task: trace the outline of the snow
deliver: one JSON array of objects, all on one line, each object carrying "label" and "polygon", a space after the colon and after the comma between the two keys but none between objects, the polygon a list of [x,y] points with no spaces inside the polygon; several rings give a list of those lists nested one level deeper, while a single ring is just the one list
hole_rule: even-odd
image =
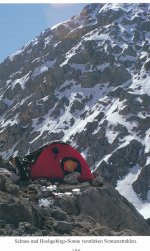
[{"label": "snow", "polygon": [[[148,196],[148,200],[143,203],[143,202],[140,198],[135,192],[132,187],[133,182],[136,180],[140,173],[141,169],[138,164],[134,166],[133,166],[130,170],[128,174],[122,179],[117,182],[116,190],[118,190],[118,192],[126,198],[127,198],[130,203],[132,203],[139,212],[141,214],[142,214],[145,219],[150,217],[150,201]],[[149,197],[149,194],[148,195]]]},{"label": "snow", "polygon": [[88,154],[88,149],[90,148],[86,148],[85,150],[80,152],[83,158],[86,159]]},{"label": "snow", "polygon": [[45,44],[44,48],[49,44],[53,36],[54,35],[51,35],[45,38]]},{"label": "snow", "polygon": [[146,51],[142,51],[141,55],[140,55],[139,59],[143,59],[148,56],[147,52]]},{"label": "snow", "polygon": [[138,79],[136,78],[133,79],[133,82],[130,87],[132,90],[133,91],[128,92],[136,95],[141,95],[146,94],[150,96],[150,90],[149,85],[150,87],[150,75],[147,74],[146,78],[143,78],[144,75],[146,75],[146,73],[143,65],[140,72],[140,77]]},{"label": "snow", "polygon": [[29,127],[29,124],[25,125],[24,126],[20,124],[21,128],[25,129]]},{"label": "snow", "polygon": [[141,97],[137,97],[136,100],[141,103],[143,102],[143,101]]},{"label": "snow", "polygon": [[119,134],[119,132],[115,131],[110,130],[112,129],[107,129],[106,132],[105,136],[107,137],[109,143],[112,144],[113,142]]},{"label": "snow", "polygon": [[[67,122],[68,125],[70,120],[73,117],[75,121],[74,125],[70,128],[65,130],[65,135],[63,138],[64,141],[66,141],[73,135],[78,132],[83,131],[87,123],[93,121],[95,118],[99,113],[102,107],[97,104],[97,103],[105,94],[111,90],[111,88],[108,84],[102,85],[102,86],[98,84],[93,88],[82,88],[81,85],[77,85],[74,81],[65,81],[64,85],[59,89],[55,91],[55,95],[59,98],[66,96],[69,100],[69,105],[65,110],[60,119],[57,123],[53,120],[57,125],[55,128],[55,132],[56,131],[61,128],[62,128],[62,123]],[[77,94],[79,94],[81,98],[82,99],[78,99],[81,103],[84,98],[90,99],[86,101],[86,104],[85,109],[81,111],[77,111],[73,114],[74,115],[70,114],[70,108],[75,99],[77,99]],[[86,110],[89,114],[88,113],[86,117],[83,121],[80,117],[80,114],[84,112]],[[65,89],[62,93],[61,89],[69,85],[70,84],[71,86],[69,90],[69,88]],[[90,110],[91,106],[92,108],[90,112]]]},{"label": "snow", "polygon": [[48,100],[49,99],[49,95],[46,95],[46,96],[39,100],[38,99],[38,103],[40,101],[44,102]]},{"label": "snow", "polygon": [[150,201],[150,188],[147,193],[147,200]]},{"label": "snow", "polygon": [[42,207],[48,207],[53,204],[54,200],[52,198],[46,199],[48,198],[43,198],[39,199],[39,206]]},{"label": "snow", "polygon": [[[74,24],[78,25],[78,27],[82,27],[84,24],[84,26],[88,26],[96,23],[97,22],[96,20],[96,16],[99,9],[99,5],[96,9],[92,10],[92,8],[90,9],[88,19],[90,22],[90,24],[86,23],[85,24],[85,20],[83,16],[82,17],[80,12],[79,15],[75,16],[73,20],[72,20]],[[93,21],[93,22],[90,21],[94,20]]]},{"label": "snow", "polygon": [[58,23],[58,24],[52,26],[51,29],[52,30],[56,29],[60,26],[62,25],[69,29],[70,30],[69,24],[70,20],[66,20],[66,21]]},{"label": "snow", "polygon": [[13,126],[14,124],[18,124],[18,122],[17,117],[18,119],[18,114],[15,115],[15,116],[10,119],[5,120],[7,121],[3,120],[2,120],[1,124],[1,128],[4,128],[8,126],[8,125]]},{"label": "snow", "polygon": [[[71,66],[70,67],[75,69],[76,70],[80,70],[82,75],[83,73],[88,72],[92,72],[98,70],[98,71],[102,71],[106,68],[109,67],[110,64],[108,63],[106,63],[99,65],[94,66],[96,65],[87,64],[89,65],[85,64],[81,64],[74,63],[70,64],[67,64]],[[63,64],[64,66],[64,63]]]},{"label": "snow", "polygon": [[20,49],[14,53],[13,53],[7,58],[11,61],[13,61],[14,57],[21,54],[23,51],[23,49]]},{"label": "snow", "polygon": [[32,44],[32,48],[33,47],[38,44],[38,37],[37,37],[31,41],[30,44]]},{"label": "snow", "polygon": [[1,152],[1,155],[4,160],[5,160],[9,159],[13,154],[13,156],[17,155],[18,151],[19,150],[15,150],[15,149],[17,145],[21,139],[13,145],[14,146],[10,148],[3,152]]},{"label": "snow", "polygon": [[[70,30],[70,33],[74,31],[75,29],[80,28],[84,27],[82,26],[85,25],[83,26],[88,26],[96,23],[96,15],[99,9],[99,5],[92,13],[92,9],[88,18],[88,19],[90,22],[91,23],[86,23],[85,20],[85,18],[81,16],[81,13],[80,13],[73,18],[73,19],[65,21],[66,22],[61,22],[51,27],[51,30],[57,29],[60,25],[66,26],[67,29]],[[75,26],[75,28],[73,29],[72,30],[72,26]],[[70,26],[70,22],[71,24],[71,29]],[[90,21],[93,20],[93,22]]]},{"label": "snow", "polygon": [[33,74],[33,78],[34,78],[47,71],[48,71],[48,69],[53,67],[56,61],[56,59],[54,60],[45,62],[45,63],[40,66],[35,68]]},{"label": "snow", "polygon": [[100,9],[99,13],[104,12],[105,12],[110,9],[113,9],[115,11],[119,10],[120,8],[124,11],[129,15],[131,14],[131,10],[133,14],[134,12],[136,16],[137,14],[142,13],[143,15],[143,11],[148,9],[147,8],[145,5],[145,8],[143,8],[137,4],[136,3],[132,3],[132,5],[130,5],[127,3],[122,3],[121,7],[120,4],[121,3],[107,3]]},{"label": "snow", "polygon": [[6,87],[10,85],[9,84],[13,81],[10,79],[6,81]]},{"label": "snow", "polygon": [[80,52],[81,52],[82,48],[83,50],[82,42],[79,42],[78,44],[69,51],[66,53],[65,58],[66,58],[64,62],[60,64],[60,68],[61,67],[65,65],[68,64],[69,61],[71,57]]},{"label": "snow", "polygon": [[31,63],[35,63],[36,62],[37,63],[41,61],[41,57],[38,57],[34,59]]},{"label": "snow", "polygon": [[110,66],[110,63],[104,63],[106,64],[97,65],[96,68],[97,70],[102,71],[106,68]]},{"label": "snow", "polygon": [[110,157],[111,157],[112,153],[109,154],[105,155],[100,161],[96,161],[95,163],[91,168],[92,172],[96,170],[104,160],[107,164]]},{"label": "snow", "polygon": [[14,102],[14,98],[13,100],[11,100],[5,97],[4,102],[9,108]]},{"label": "snow", "polygon": [[145,146],[145,153],[149,153],[150,151],[150,129],[148,129],[145,134],[144,144]]},{"label": "snow", "polygon": [[83,26],[84,21],[85,20],[81,18],[80,15],[80,14],[76,16],[72,19],[72,21],[75,27],[74,29],[70,30],[70,34],[75,31],[75,30],[83,27],[84,25]]},{"label": "snow", "polygon": [[150,39],[150,31],[145,34],[145,39]]},{"label": "snow", "polygon": [[73,126],[66,132],[64,137],[63,138],[64,142],[65,141],[69,140],[70,137],[76,133],[79,133],[84,130],[84,129],[88,122],[89,122],[93,121],[95,117],[99,114],[99,111],[95,110],[92,114],[88,116],[83,120],[79,118],[77,118]]},{"label": "snow", "polygon": [[[64,82],[64,83],[60,88],[55,91],[55,96],[59,97],[59,98],[63,97],[67,97],[70,100],[71,97],[75,97],[73,99],[75,98],[77,93],[78,93],[84,98],[88,98],[92,97],[92,99],[85,104],[90,108],[91,107],[100,99],[110,91],[112,90],[112,88],[108,83],[104,84],[98,84],[93,88],[84,88],[79,84],[75,84],[77,83],[73,80],[68,81],[68,80]],[[70,88],[66,88],[63,92],[61,91],[63,87],[64,88],[68,86],[69,84]]]},{"label": "snow", "polygon": [[[65,81],[65,83],[60,88],[56,90],[54,95],[58,97],[60,99],[63,97],[67,97],[69,100],[69,106],[64,108],[66,110],[60,109],[61,116],[55,119],[50,115],[55,107],[49,111],[46,115],[42,117],[44,121],[39,124],[38,122],[38,118],[34,119],[33,120],[32,129],[33,127],[33,132],[35,131],[39,131],[39,135],[33,140],[29,143],[31,144],[41,136],[44,131],[47,131],[47,133],[53,133],[51,132],[57,133],[61,130],[65,131],[65,135],[63,139],[65,141],[72,135],[73,135],[77,132],[83,130],[87,123],[93,121],[95,117],[99,114],[101,107],[96,104],[94,107],[93,106],[99,99],[101,97],[107,93],[111,88],[107,83],[103,88],[100,84],[97,85],[93,88],[82,88],[81,85],[77,85],[74,80],[70,81]],[[85,98],[87,98],[87,102],[85,108],[88,112],[91,107],[92,107],[91,114],[88,115],[85,120],[80,119],[80,114],[84,111],[77,111],[72,115],[70,112],[70,108],[72,104],[76,98],[80,103]],[[70,128],[70,118],[74,118],[75,122],[73,126]],[[71,85],[70,89],[65,89],[68,85]],[[65,88],[63,92],[61,88]],[[45,100],[48,98],[46,95]]]},{"label": "snow", "polygon": [[137,59],[137,57],[128,55],[123,54],[125,55],[122,55],[118,58],[124,62],[127,61],[135,62]]},{"label": "snow", "polygon": [[93,12],[92,11],[91,9],[90,16],[94,19],[96,19],[97,14],[100,8],[100,6],[97,6],[96,10],[95,8]]},{"label": "snow", "polygon": [[103,120],[99,123],[103,123],[103,121],[107,119],[107,120],[110,124],[117,125],[119,124],[127,128],[128,132],[132,135],[133,133],[133,128],[138,126],[138,124],[134,121],[127,121],[127,116],[120,115],[119,112],[124,106],[123,101],[120,101],[119,98],[114,98],[110,103],[104,111],[105,112],[105,116]]},{"label": "snow", "polygon": [[86,41],[93,40],[99,41],[102,40],[102,41],[111,39],[109,38],[111,37],[107,34],[100,34],[97,32],[92,35],[90,37],[88,34],[86,38],[86,35],[84,40]]},{"label": "snow", "polygon": [[[147,130],[143,139],[140,139],[133,130],[138,124],[134,121],[129,121],[129,116],[118,114],[125,107],[122,100],[106,95],[116,87],[112,87],[108,84],[98,84],[91,88],[84,88],[78,83],[74,79],[65,81],[61,87],[56,89],[54,95],[59,99],[66,97],[69,101],[69,107],[65,106],[64,109],[60,108],[60,114],[56,119],[51,115],[55,106],[51,109],[42,117],[32,119],[31,135],[35,131],[40,133],[29,143],[31,144],[40,138],[44,134],[57,133],[61,131],[65,134],[62,140],[71,140],[76,133],[80,133],[86,129],[87,123],[97,121],[96,117],[101,111],[104,112],[104,118],[99,123],[93,134],[97,133],[104,121],[108,122],[105,135],[111,145],[118,136],[120,132],[113,128],[119,124],[125,127],[129,134],[118,142],[119,147],[114,148],[112,152],[102,157],[102,159],[98,160],[92,168],[95,170],[103,161],[107,162],[114,152],[121,148],[126,147],[134,139],[142,143],[145,148],[145,153],[150,153],[150,129]],[[96,41],[98,46],[108,54],[110,48],[118,45],[123,51],[131,44],[136,51],[133,39],[134,31],[137,24],[125,25],[123,22],[123,16],[117,20],[118,27],[118,38],[114,38],[115,27],[112,23],[106,27],[102,26],[90,32],[82,37],[81,41],[77,42],[74,47],[64,54],[64,62],[61,63],[61,67],[67,64],[72,68],[76,70],[80,70],[80,74],[97,70],[102,72],[106,67],[110,67],[109,63],[105,62],[99,65],[84,64],[76,63],[75,55],[82,52],[87,41]],[[139,73],[139,79],[134,78],[121,85],[124,88],[130,86],[130,93],[139,97],[133,97],[142,104],[143,102],[141,95],[145,94],[150,96],[150,77],[144,68],[144,64],[148,55],[146,51],[137,50],[137,57],[127,55],[123,55],[124,51],[117,54],[113,54],[116,58],[118,65],[127,61],[135,62],[139,58],[143,63]],[[130,171],[124,178],[118,181],[116,189],[135,205],[139,211],[147,218],[150,217],[150,189],[147,195],[147,201],[143,202],[132,188],[132,184],[137,178],[141,170],[138,164],[129,170]],[[52,27],[53,33],[55,33],[54,29],[61,25],[67,28],[69,32],[75,31],[69,27],[74,23],[75,29],[90,25],[96,22],[96,16],[99,8],[94,10],[88,18],[86,23],[85,18],[79,15],[75,17],[70,21],[60,23]],[[50,61],[44,62],[46,55],[36,58],[32,62],[36,66],[32,73],[32,78],[37,77],[41,74],[45,73],[54,66],[56,59]],[[24,91],[26,83],[30,77],[30,72],[21,78],[15,79],[17,75],[21,76],[21,70],[12,74],[7,81],[5,87],[11,87],[14,89],[18,82]],[[140,9],[137,5],[131,6],[124,3],[121,7],[126,13],[125,18],[131,20],[135,17],[139,16],[143,17],[143,8]],[[9,112],[14,114],[16,109],[23,105],[27,100],[27,105],[31,104],[29,97],[18,100],[13,104],[16,100],[11,100],[4,96],[7,89],[5,88],[5,92],[3,92],[2,99],[7,106],[13,106]],[[40,42],[38,37],[10,56],[8,60],[12,61],[15,56],[22,54],[25,49],[27,54],[33,51],[27,47],[35,46]],[[9,119],[3,114],[1,121],[3,131],[8,126],[12,126],[18,123],[18,114],[12,118],[9,113]],[[121,5],[117,3],[111,4],[110,3],[105,5],[100,9],[99,13],[105,12],[110,8],[117,12]],[[85,101],[85,106],[81,111],[77,110],[71,114],[71,107],[76,100],[81,103]],[[43,41],[44,49],[51,41],[52,35],[48,36],[43,33],[45,35]],[[49,95],[46,96],[36,101],[36,105],[41,105],[49,99]],[[142,111],[137,114],[137,116],[144,119],[150,115]],[[15,150],[15,145],[2,155],[7,157]],[[88,154],[88,148],[83,150],[81,154],[85,159]],[[86,111],[86,116],[84,120],[79,116]],[[149,39],[150,32],[145,33],[145,39]],[[52,47],[56,47],[62,41],[57,41]],[[74,124],[70,126],[70,119],[74,119]],[[146,165],[150,164],[150,157],[148,157]],[[48,201],[40,201],[45,205]],[[142,78],[146,73],[146,79]],[[26,128],[28,125],[20,127]],[[131,70],[131,74],[135,75]],[[134,11],[134,16],[132,15]]]},{"label": "snow", "polygon": [[[28,43],[20,49],[14,53],[13,53],[7,58],[11,61],[13,61],[14,57],[15,57],[23,53],[28,47],[29,46],[31,45],[34,46],[37,44],[38,44],[38,37],[34,38],[36,39],[30,40],[32,41]],[[28,49],[27,52],[28,53],[30,53]]]},{"label": "snow", "polygon": [[69,64],[70,66],[76,70],[80,70],[82,74],[83,73],[85,72],[85,64],[78,64],[72,63],[74,64]]},{"label": "snow", "polygon": [[12,89],[14,89],[16,85],[16,84],[20,84],[21,88],[24,89],[25,87],[26,82],[30,79],[30,71],[29,73],[23,76],[22,78],[14,80],[11,85],[12,87]]},{"label": "snow", "polygon": [[46,131],[48,132],[52,132],[56,127],[58,122],[57,120],[53,120],[51,116],[50,118],[50,115],[52,111],[52,109],[50,109],[48,113],[45,116],[41,117],[39,117],[43,119],[44,120],[40,123],[38,123],[39,118],[34,118],[36,119],[32,119],[32,128],[33,128],[32,132],[36,131],[39,132],[39,135],[31,141],[29,143],[31,144],[37,140],[42,134],[43,133]]},{"label": "snow", "polygon": [[148,159],[147,160],[145,165],[150,165],[150,156],[146,158]]},{"label": "snow", "polygon": [[[20,105],[20,106],[24,104],[27,100],[30,100],[30,98],[35,94],[30,94],[32,95],[25,97],[27,98],[22,99],[21,102],[16,104],[16,105]],[[28,102],[29,102],[30,101],[28,101]]]},{"label": "snow", "polygon": [[131,134],[128,135],[123,138],[123,143],[119,145],[118,149],[123,148],[130,144],[130,143],[134,138],[135,140],[135,136],[133,135],[129,135]]},{"label": "snow", "polygon": [[150,218],[150,201],[149,203],[147,202],[144,203],[143,202],[140,203],[142,204],[143,203],[143,205],[144,206],[141,205],[141,209],[140,207],[139,213],[142,215],[144,215],[142,216],[146,219]]},{"label": "snow", "polygon": [[118,181],[117,184],[116,190],[118,190],[120,194],[127,198],[130,198],[130,202],[135,205],[138,210],[139,210],[140,199],[138,198],[136,193],[134,191],[132,187],[133,182],[136,180],[140,173],[140,168],[138,164],[137,165],[131,168],[129,172],[123,179]]}]

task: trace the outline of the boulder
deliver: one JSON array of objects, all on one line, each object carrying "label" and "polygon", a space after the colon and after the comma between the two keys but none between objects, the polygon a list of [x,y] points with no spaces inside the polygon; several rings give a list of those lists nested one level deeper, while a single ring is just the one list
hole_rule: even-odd
[{"label": "boulder", "polygon": [[69,174],[64,177],[64,182],[67,184],[73,185],[74,184],[79,184],[78,178],[80,175],[80,173],[76,172],[72,172],[74,173]]},{"label": "boulder", "polygon": [[61,210],[65,211],[68,215],[78,215],[78,211],[76,207],[75,201],[73,197],[66,196],[62,198],[63,199],[57,200],[54,202],[54,205],[61,208]]},{"label": "boulder", "polygon": [[37,210],[28,200],[21,198],[19,198],[10,194],[2,192],[0,192],[0,219],[6,221],[6,223],[12,224],[16,226],[21,222],[23,221],[28,222],[34,225],[36,225],[40,223],[40,218]]},{"label": "boulder", "polygon": [[58,208],[59,209],[55,209],[53,210],[51,216],[52,214],[52,217],[58,220],[63,221],[67,221],[68,220],[68,216],[67,213]]},{"label": "boulder", "polygon": [[73,228],[72,224],[64,221],[59,221],[55,223],[54,226],[55,231],[57,231],[61,233],[70,233],[71,232]]},{"label": "boulder", "polygon": [[95,187],[99,187],[103,186],[105,182],[104,183],[104,178],[99,175],[93,180],[92,185]]},{"label": "boulder", "polygon": [[76,198],[76,204],[80,215],[89,216],[96,220],[100,225],[106,226],[112,229],[117,232],[122,230],[127,229],[135,233],[135,235],[150,235],[150,228],[143,217],[137,211],[129,202],[114,189],[110,186],[106,185],[100,188],[90,188],[83,192],[80,196]]},{"label": "boulder", "polygon": [[19,195],[20,191],[19,190],[19,186],[13,183],[12,178],[12,176],[17,176],[17,175],[11,172],[6,169],[3,170],[3,171],[2,173],[2,168],[1,167],[0,174],[0,191],[6,192],[11,194],[14,195]]}]

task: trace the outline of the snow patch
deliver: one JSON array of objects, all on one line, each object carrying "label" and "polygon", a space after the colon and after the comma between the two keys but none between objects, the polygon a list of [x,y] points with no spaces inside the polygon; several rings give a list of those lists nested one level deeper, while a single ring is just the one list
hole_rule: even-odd
[{"label": "snow patch", "polygon": [[145,146],[145,153],[149,153],[150,151],[150,129],[148,129],[145,134],[144,144]]},{"label": "snow patch", "polygon": [[[132,93],[136,95],[141,95],[146,94],[150,96],[150,76],[148,76],[144,79],[140,78],[141,79],[134,79],[133,82],[130,87],[133,90],[128,93]],[[145,75],[145,72],[143,68],[143,72],[141,69],[141,75]]]},{"label": "snow patch", "polygon": [[13,100],[15,99],[11,100],[5,97],[5,99],[3,100],[5,104],[9,107],[13,104],[15,100]]},{"label": "snow patch", "polygon": [[101,41],[102,40],[103,41],[111,39],[109,38],[111,37],[107,34],[103,33],[104,34],[99,34],[99,32],[95,32],[94,34],[89,36],[89,33],[86,38],[86,35],[84,39],[86,41],[94,40],[95,41]]},{"label": "snow patch", "polygon": [[18,119],[17,121],[18,115],[17,113],[15,116],[16,117],[11,118],[13,119],[7,119],[5,122],[4,119],[1,123],[1,128],[4,128],[8,126],[9,124],[9,126],[13,126],[14,124],[18,124]]},{"label": "snow patch", "polygon": [[12,89],[14,89],[16,85],[16,84],[20,84],[21,88],[24,89],[25,87],[26,82],[30,79],[30,73],[32,72],[29,72],[29,73],[22,77],[23,78],[17,79],[14,81],[13,80],[11,87],[12,85]]},{"label": "snow patch", "polygon": [[88,148],[84,149],[86,150],[80,152],[83,158],[86,159],[88,154]]},{"label": "snow patch", "polygon": [[54,35],[51,35],[45,38],[45,43],[44,48],[49,44],[53,36]]},{"label": "snow patch", "polygon": [[78,44],[69,51],[67,52],[65,56],[66,60],[61,64],[60,63],[60,67],[62,67],[67,64],[68,64],[69,61],[72,56],[74,56],[78,51],[78,53],[81,52],[82,48],[83,50],[82,42],[79,42]]},{"label": "snow patch", "polygon": [[4,160],[8,160],[12,155],[14,156],[18,154],[18,150],[15,151],[15,149],[20,140],[14,144],[13,147],[10,148],[3,152],[1,152],[1,155]]},{"label": "snow patch", "polygon": [[111,129],[107,129],[106,132],[106,134],[105,134],[107,138],[109,143],[112,144],[113,142],[119,134],[119,132],[110,130]]},{"label": "snow patch", "polygon": [[56,59],[52,61],[48,61],[46,62],[40,66],[35,68],[33,74],[33,78],[34,78],[47,71],[48,71],[48,69],[53,67],[56,61]]},{"label": "snow patch", "polygon": [[116,190],[122,195],[131,203],[132,203],[139,212],[141,214],[142,214],[144,218],[149,218],[150,216],[150,204],[148,200],[143,203],[143,202],[138,196],[135,192],[132,187],[133,182],[136,180],[139,175],[141,171],[141,169],[139,165],[138,164],[136,165],[130,169],[129,173],[121,180],[120,179],[117,183]]},{"label": "snow patch", "polygon": [[13,53],[7,58],[11,61],[13,61],[14,57],[16,57],[16,56],[21,54],[23,51],[23,49],[20,49],[14,53]]}]

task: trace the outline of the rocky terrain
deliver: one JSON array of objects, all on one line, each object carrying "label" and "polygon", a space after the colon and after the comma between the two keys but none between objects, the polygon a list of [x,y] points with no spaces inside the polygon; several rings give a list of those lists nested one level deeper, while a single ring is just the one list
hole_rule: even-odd
[{"label": "rocky terrain", "polygon": [[149,86],[150,82],[150,4],[146,3],[130,4],[119,4],[95,4],[87,5],[79,15],[73,17],[68,21],[61,23],[46,30],[18,51],[4,60],[0,65],[0,152],[4,159],[8,159],[13,153],[23,156],[27,153],[34,150],[52,140],[62,140],[70,143],[80,151],[86,159],[92,170],[99,174],[131,202],[145,218],[150,218],[150,115],[149,110],[150,90]]},{"label": "rocky terrain", "polygon": [[127,200],[116,191],[113,187],[108,184],[98,175],[91,185],[87,182],[75,184],[69,184],[69,182],[57,183],[57,192],[61,192],[62,195],[66,192],[71,192],[73,188],[80,188],[81,191],[79,195],[65,195],[62,197],[56,197],[53,192],[48,191],[46,188],[50,186],[50,181],[46,180],[39,180],[29,183],[19,181],[15,184],[8,176],[0,174],[0,236],[123,236],[150,236],[150,227],[148,223]]}]

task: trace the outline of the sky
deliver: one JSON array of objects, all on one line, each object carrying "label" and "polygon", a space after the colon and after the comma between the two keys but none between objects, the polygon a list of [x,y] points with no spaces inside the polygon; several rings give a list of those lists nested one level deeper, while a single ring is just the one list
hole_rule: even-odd
[{"label": "sky", "polygon": [[52,3],[48,4],[41,4],[35,3],[31,4],[25,3],[26,4],[16,3],[12,3],[8,4],[0,3],[0,62],[4,61],[5,58],[18,50],[37,36],[43,31],[48,28],[60,22],[65,21],[69,19],[74,15],[78,14],[87,3],[72,3],[56,4]]}]

